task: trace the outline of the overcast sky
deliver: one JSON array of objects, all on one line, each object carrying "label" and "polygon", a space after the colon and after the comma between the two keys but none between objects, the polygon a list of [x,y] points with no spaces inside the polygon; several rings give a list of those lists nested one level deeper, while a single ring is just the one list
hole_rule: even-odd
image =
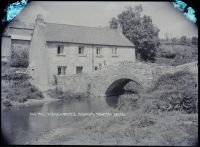
[{"label": "overcast sky", "polygon": [[62,2],[63,1],[57,2],[53,2],[39,1],[37,2],[33,2],[29,3],[27,7],[16,17],[22,21],[29,22],[33,22],[37,14],[42,14],[46,22],[68,24],[85,26],[104,27],[109,25],[109,20],[113,17],[115,17],[124,10],[126,6],[133,6],[137,5],[142,4],[143,10],[142,14],[150,15],[153,21],[153,23],[160,29],[159,36],[163,38],[167,32],[169,36],[174,36],[179,37],[183,35],[192,36],[198,36],[198,29],[196,25],[185,17],[182,12],[174,8],[171,2],[104,2]]}]

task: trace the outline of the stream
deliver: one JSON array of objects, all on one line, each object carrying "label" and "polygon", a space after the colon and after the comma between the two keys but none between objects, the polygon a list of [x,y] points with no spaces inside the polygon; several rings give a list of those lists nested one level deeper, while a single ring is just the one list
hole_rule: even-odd
[{"label": "stream", "polygon": [[32,106],[25,106],[17,108],[10,110],[3,111],[1,120],[2,124],[2,132],[4,136],[9,144],[27,144],[30,140],[39,138],[40,136],[44,134],[44,133],[63,126],[69,125],[74,122],[80,121],[80,120],[85,118],[81,116],[60,116],[44,115],[42,114],[53,113],[74,113],[82,112],[80,113],[101,112],[107,112],[110,108],[105,101],[105,97],[100,97],[100,98],[92,101],[92,103],[84,102],[78,102],[69,104],[62,100],[50,102],[45,103]]}]

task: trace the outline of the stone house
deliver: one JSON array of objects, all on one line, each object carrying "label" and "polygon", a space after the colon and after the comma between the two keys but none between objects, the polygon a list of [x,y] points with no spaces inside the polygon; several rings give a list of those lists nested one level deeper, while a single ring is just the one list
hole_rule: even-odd
[{"label": "stone house", "polygon": [[[24,48],[28,48],[29,52],[29,70],[33,80],[39,85],[52,85],[54,82],[54,75],[63,76],[69,76],[75,74],[90,73],[96,70],[101,70],[105,66],[114,64],[121,61],[130,61],[135,62],[135,50],[134,46],[119,30],[115,30],[108,28],[92,27],[69,25],[64,24],[48,23],[44,21],[42,15],[38,15],[36,19],[34,24],[30,25],[18,26],[10,26],[8,29],[10,36],[3,36],[2,41],[6,40],[12,43],[4,43],[3,49],[5,45],[15,47],[20,46]],[[10,48],[6,47],[7,52],[7,56],[9,56]]]}]

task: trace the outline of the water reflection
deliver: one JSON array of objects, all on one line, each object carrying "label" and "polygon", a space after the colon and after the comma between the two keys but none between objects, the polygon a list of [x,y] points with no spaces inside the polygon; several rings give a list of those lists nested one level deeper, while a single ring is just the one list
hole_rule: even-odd
[{"label": "water reflection", "polygon": [[105,97],[107,104],[112,107],[115,108],[117,107],[119,98],[119,95],[115,96],[109,96]]},{"label": "water reflection", "polygon": [[35,138],[39,138],[42,133],[43,132],[66,125],[78,120],[83,119],[83,117],[79,118],[71,116],[62,117],[56,116],[34,116],[29,114],[35,112],[48,113],[52,113],[50,112],[57,113],[55,112],[59,113],[82,112],[99,112],[108,111],[106,110],[110,107],[106,104],[104,96],[99,98],[94,98],[91,103],[85,102],[68,104],[65,102],[61,100],[43,104],[35,106],[29,106],[13,110],[7,111],[2,112],[2,129],[3,133],[8,140],[10,144],[24,144],[31,140]]}]

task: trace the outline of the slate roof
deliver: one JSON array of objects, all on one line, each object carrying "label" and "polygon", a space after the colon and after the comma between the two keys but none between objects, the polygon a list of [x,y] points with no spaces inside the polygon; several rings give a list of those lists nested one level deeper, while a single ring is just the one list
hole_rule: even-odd
[{"label": "slate roof", "polygon": [[[99,27],[94,27],[80,26],[64,24],[49,23],[45,22],[46,28],[46,37],[47,41],[52,42],[64,42],[77,43],[86,44],[103,45],[131,47],[135,47],[134,46],[123,34],[116,30],[111,29],[108,27],[101,28]],[[15,24],[10,25],[10,28],[29,29],[34,29],[34,25],[33,23],[27,24]]]},{"label": "slate roof", "polygon": [[58,42],[64,42],[77,43],[88,44],[103,45],[120,46],[133,47],[134,45],[121,33],[116,30],[114,30],[107,28],[80,26],[71,25],[61,24],[49,23],[45,23],[47,28],[47,34],[46,32],[47,41]]}]

